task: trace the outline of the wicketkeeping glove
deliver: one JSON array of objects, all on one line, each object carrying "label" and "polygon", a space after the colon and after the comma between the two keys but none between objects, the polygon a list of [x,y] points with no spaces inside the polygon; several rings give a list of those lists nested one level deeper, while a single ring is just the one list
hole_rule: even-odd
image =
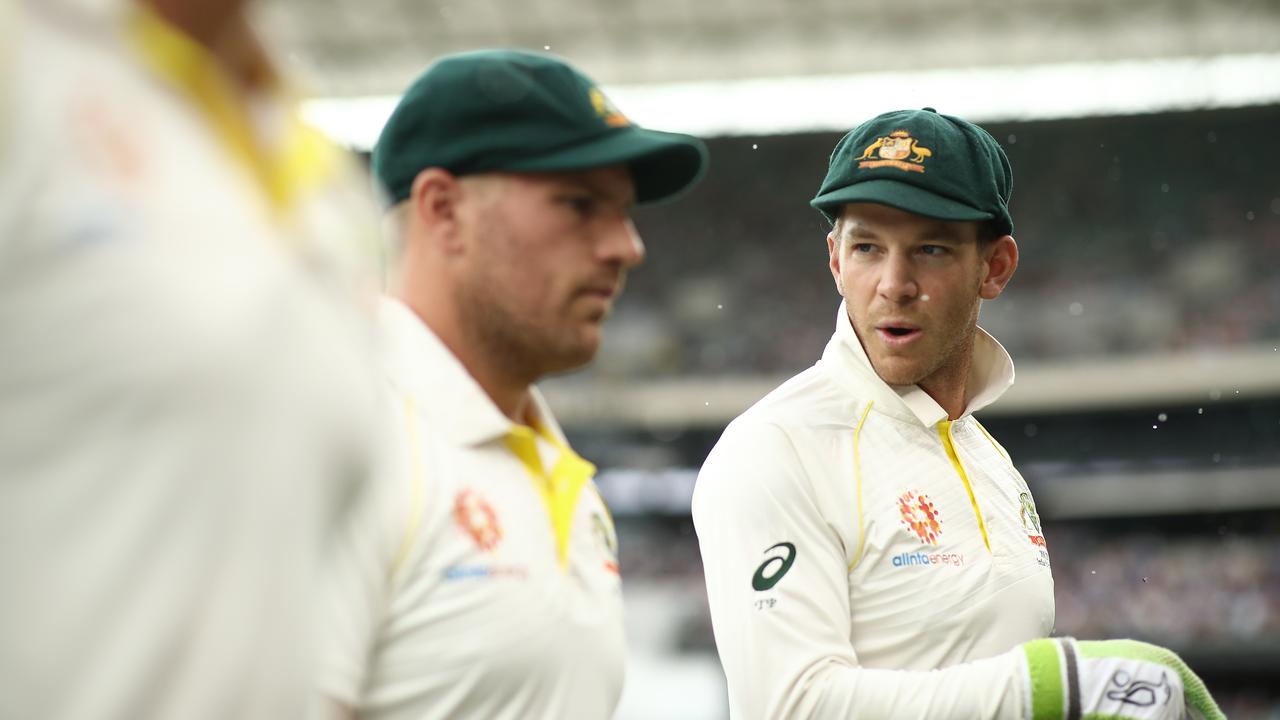
[{"label": "wicketkeeping glove", "polygon": [[1202,681],[1176,654],[1165,648],[1132,640],[1076,641],[1070,638],[1033,640],[1023,645],[1030,716],[1031,720],[1078,720],[1091,717],[1116,720],[1226,720]]}]

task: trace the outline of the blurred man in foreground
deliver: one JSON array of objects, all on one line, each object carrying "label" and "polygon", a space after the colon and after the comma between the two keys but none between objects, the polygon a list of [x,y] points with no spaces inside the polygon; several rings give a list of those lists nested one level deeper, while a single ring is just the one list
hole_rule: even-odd
[{"label": "blurred man in foreground", "polygon": [[845,135],[832,154],[828,174],[812,204],[834,224],[827,238],[830,271],[842,298],[834,334],[817,365],[791,379],[729,425],[697,479],[693,512],[702,552],[715,633],[735,718],[1018,719],[1222,717],[1200,681],[1173,652],[1133,641],[1087,642],[1053,638],[1054,598],[1047,548],[1030,491],[1004,451],[971,415],[995,401],[1013,382],[1013,364],[1002,347],[976,325],[981,301],[999,297],[1019,264],[1008,205],[1013,177],[1004,151],[981,127],[927,109],[879,115]]},{"label": "blurred man in foreground", "polygon": [[380,308],[391,400],[401,431],[403,471],[392,479],[381,535],[352,538],[348,570],[335,579],[343,598],[329,615],[334,644],[326,656],[324,691],[347,714],[380,719],[608,718],[621,694],[624,658],[619,571],[613,522],[591,479],[595,467],[575,454],[532,383],[548,374],[582,366],[596,354],[604,321],[629,269],[640,263],[645,252],[629,216],[633,204],[665,199],[689,187],[703,171],[707,150],[694,138],[641,129],[619,112],[591,80],[553,56],[511,51],[488,51],[449,56],[432,65],[409,89],[388,122],[373,153],[374,171],[396,205],[391,211],[402,256],[393,294]]},{"label": "blurred man in foreground", "polygon": [[370,474],[377,414],[367,321],[349,295],[376,251],[377,209],[355,164],[301,124],[236,1],[188,0],[129,2],[32,0],[12,9],[0,79],[0,496],[0,718],[281,719],[303,717],[313,702],[314,610],[322,553]]}]

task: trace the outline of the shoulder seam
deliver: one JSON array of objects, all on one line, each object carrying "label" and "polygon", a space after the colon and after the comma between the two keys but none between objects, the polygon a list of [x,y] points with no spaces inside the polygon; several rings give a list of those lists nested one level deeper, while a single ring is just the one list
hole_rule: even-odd
[{"label": "shoulder seam", "polygon": [[853,558],[847,567],[851,572],[861,559],[865,541],[865,519],[863,509],[863,498],[862,475],[860,463],[860,434],[874,404],[874,400],[870,400],[866,405],[854,430],[853,446],[855,477],[856,509],[856,516],[855,523],[858,541]]},{"label": "shoulder seam", "polygon": [[389,574],[391,579],[397,578],[403,569],[421,529],[425,502],[425,480],[423,476],[422,453],[416,403],[413,396],[407,392],[402,394],[402,407],[405,439],[408,447],[411,490],[408,514],[405,520],[404,530]]}]

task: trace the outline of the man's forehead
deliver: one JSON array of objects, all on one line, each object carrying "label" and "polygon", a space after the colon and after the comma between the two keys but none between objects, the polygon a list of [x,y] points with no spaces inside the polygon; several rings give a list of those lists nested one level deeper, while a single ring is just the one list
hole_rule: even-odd
[{"label": "man's forehead", "polygon": [[530,183],[561,189],[583,191],[625,206],[634,204],[635,193],[634,184],[630,171],[625,165],[613,165],[579,170],[527,173],[515,173],[515,177]]},{"label": "man's forehead", "polygon": [[963,239],[976,232],[978,222],[946,220],[919,215],[885,205],[869,203],[846,204],[838,220],[845,235],[871,236],[884,231],[908,229],[917,237],[946,239],[950,238]]}]

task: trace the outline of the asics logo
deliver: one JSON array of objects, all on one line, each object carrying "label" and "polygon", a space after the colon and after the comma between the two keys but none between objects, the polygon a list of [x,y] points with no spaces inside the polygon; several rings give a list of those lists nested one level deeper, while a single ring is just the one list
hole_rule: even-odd
[{"label": "asics logo", "polygon": [[767,549],[766,553],[781,549],[783,554],[775,555],[769,558],[759,566],[752,579],[752,586],[754,590],[760,592],[772,589],[790,569],[796,557],[796,548],[791,542],[780,542]]}]

